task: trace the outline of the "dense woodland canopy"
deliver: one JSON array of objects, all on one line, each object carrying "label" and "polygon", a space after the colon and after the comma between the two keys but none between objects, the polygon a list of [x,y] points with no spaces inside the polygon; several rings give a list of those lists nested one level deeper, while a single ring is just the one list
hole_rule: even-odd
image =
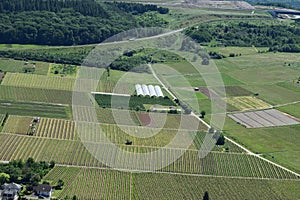
[{"label": "dense woodland canopy", "polygon": [[98,3],[93,0],[49,0],[45,1],[39,0],[2,0],[0,3],[0,43],[38,44],[45,45],[68,45],[83,44],[98,43],[119,32],[134,28],[144,26],[163,26],[167,23],[163,19],[159,18],[155,13],[159,13],[163,14],[168,13],[168,9],[159,7],[155,5],[147,5],[131,3],[120,3],[116,2],[108,3]]},{"label": "dense woodland canopy", "polygon": [[298,52],[300,52],[300,22],[298,21],[291,25],[282,23],[274,23],[266,22],[262,23],[254,22],[246,22],[227,22],[223,23],[203,24],[196,27],[192,27],[186,30],[186,34],[198,42],[203,43],[209,43],[215,41],[226,46],[249,46],[254,45],[260,47],[270,47],[271,51]]}]

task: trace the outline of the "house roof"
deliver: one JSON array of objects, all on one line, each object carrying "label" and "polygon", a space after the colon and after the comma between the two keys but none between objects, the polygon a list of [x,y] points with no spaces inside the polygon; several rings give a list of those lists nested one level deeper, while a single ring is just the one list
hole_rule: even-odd
[{"label": "house roof", "polygon": [[46,184],[40,184],[40,185],[33,187],[33,190],[37,192],[49,192],[53,189],[52,188],[50,185]]},{"label": "house roof", "polygon": [[18,184],[14,183],[10,183],[8,184],[6,183],[4,184],[0,187],[4,190],[17,190],[18,191],[22,189],[22,186]]}]

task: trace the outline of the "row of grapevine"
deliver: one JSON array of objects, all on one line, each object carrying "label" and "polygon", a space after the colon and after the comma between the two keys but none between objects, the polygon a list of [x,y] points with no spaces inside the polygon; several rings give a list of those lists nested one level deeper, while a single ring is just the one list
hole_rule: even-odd
[{"label": "row of grapevine", "polygon": [[7,85],[20,87],[39,88],[49,89],[62,90],[72,90],[73,88],[74,83],[75,79],[71,78],[50,76],[39,75],[33,74],[13,73],[7,73],[5,77],[2,82],[2,85]]},{"label": "row of grapevine", "polygon": [[6,115],[4,114],[0,114],[0,126],[1,126],[4,120]]},{"label": "row of grapevine", "polygon": [[38,124],[36,129],[35,136],[42,137],[54,138],[58,139],[71,140],[76,140],[77,138],[76,132],[75,129],[75,123],[72,121],[64,120],[60,119],[42,118],[41,118],[39,123]]},{"label": "row of grapevine", "polygon": [[3,100],[19,101],[38,102],[52,103],[67,104],[71,104],[72,102],[72,92],[70,91],[60,90],[46,89],[38,88],[20,87],[14,86],[0,85],[0,99]]}]

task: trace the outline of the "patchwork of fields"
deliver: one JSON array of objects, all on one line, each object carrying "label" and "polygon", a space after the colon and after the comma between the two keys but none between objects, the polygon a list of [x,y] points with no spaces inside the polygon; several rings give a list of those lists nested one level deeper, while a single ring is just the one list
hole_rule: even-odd
[{"label": "patchwork of fields", "polygon": [[[95,109],[102,132],[89,125],[82,128],[87,131],[78,134],[75,123],[72,119],[72,91],[76,73],[72,76],[61,77],[48,73],[49,63],[36,63],[35,73],[22,73],[24,61],[0,60],[0,66],[6,73],[0,87],[0,124],[8,117],[0,130],[0,160],[10,161],[16,159],[25,159],[32,157],[39,161],[54,161],[58,164],[44,179],[55,185],[61,178],[65,183],[65,188],[54,192],[54,196],[60,198],[76,195],[80,199],[170,199],[183,198],[190,199],[201,198],[206,190],[213,199],[299,199],[299,176],[262,159],[258,156],[246,153],[243,149],[226,140],[225,145],[216,146],[202,159],[199,158],[199,150],[206,137],[207,127],[198,121],[194,116],[143,112],[149,104],[162,104],[167,108],[175,105],[171,99],[145,99],[134,97],[129,102],[130,111],[118,110],[118,117],[114,112],[118,107],[111,108],[111,99],[98,94],[96,98],[100,106]],[[249,49],[241,48],[244,55],[233,58],[230,57],[215,61],[221,73],[217,74],[206,74],[208,79],[213,80],[219,75],[223,78],[227,99],[227,111],[231,112],[226,119],[224,135],[234,139],[254,152],[299,173],[300,160],[297,155],[300,151],[298,143],[299,139],[299,104],[300,96],[298,88],[290,83],[299,71],[295,68],[288,68],[286,63],[290,59],[299,59],[299,55],[279,53],[275,55],[268,53],[258,54],[253,46]],[[194,96],[199,106],[198,115],[201,110],[206,112],[204,120],[208,121],[211,113],[211,100],[223,91],[217,83],[215,87],[207,87],[203,77],[187,63],[167,63],[181,74],[170,71],[161,64],[154,66],[162,70],[159,76],[167,86],[176,85],[173,92],[186,102],[191,104]],[[101,152],[108,144],[102,141],[103,135],[122,150],[139,154],[162,150],[163,162],[172,161],[177,152],[183,155],[173,163],[153,173],[139,173],[113,170],[96,159],[92,154],[99,153],[109,154],[110,152]],[[97,91],[112,92],[121,80],[119,88],[123,93],[130,93],[134,88],[134,83],[160,84],[151,74],[128,73],[112,70],[109,76],[105,70],[97,87]],[[177,141],[173,146],[165,147],[178,132],[186,139],[195,138],[187,150],[183,148],[184,141]],[[32,136],[28,134],[33,117],[41,117]],[[214,48],[209,48],[224,53],[238,52],[239,48]],[[125,163],[129,160],[124,153],[119,153],[119,161]],[[130,133],[145,135],[155,135],[147,138],[133,137]],[[122,123],[117,125],[117,117],[122,118]],[[85,145],[93,148],[92,153],[88,151]],[[182,120],[188,123],[180,127]],[[125,108],[121,98],[120,106]],[[275,106],[277,110],[267,110]],[[77,115],[90,115],[86,112]],[[200,90],[194,93],[194,87]],[[192,126],[198,122],[196,129]],[[89,130],[94,134],[86,134]],[[122,114],[129,111],[129,115]],[[128,146],[127,141],[132,142]],[[250,129],[245,129],[242,125]]]}]

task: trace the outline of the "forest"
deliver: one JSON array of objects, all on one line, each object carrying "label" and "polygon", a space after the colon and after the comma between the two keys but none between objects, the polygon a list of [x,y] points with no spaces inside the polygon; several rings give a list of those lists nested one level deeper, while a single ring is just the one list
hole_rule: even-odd
[{"label": "forest", "polygon": [[148,5],[132,3],[112,2],[100,3],[93,0],[64,0],[66,1],[54,0],[43,1],[37,0],[2,0],[0,3],[0,43],[13,44],[13,43],[22,44],[57,45],[78,45],[96,43],[101,42],[111,36],[123,31],[139,27],[163,26],[168,23],[157,15],[158,13],[165,14],[170,10],[154,5]]},{"label": "forest", "polygon": [[187,29],[184,34],[186,34],[195,40],[200,43],[210,43],[213,41],[225,46],[251,46],[253,45],[259,47],[269,47],[271,51],[294,52],[300,52],[300,21],[296,21],[290,25],[282,23],[254,22],[240,22],[234,21],[236,22],[227,22],[207,24],[203,24],[196,27],[192,27]]}]

